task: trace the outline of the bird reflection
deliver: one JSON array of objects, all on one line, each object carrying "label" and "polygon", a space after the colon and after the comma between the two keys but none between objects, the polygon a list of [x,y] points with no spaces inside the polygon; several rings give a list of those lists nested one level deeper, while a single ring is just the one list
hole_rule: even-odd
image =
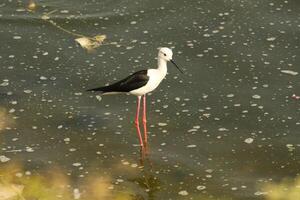
[{"label": "bird reflection", "polygon": [[141,148],[140,155],[140,159],[141,171],[138,177],[131,179],[129,179],[130,182],[134,182],[135,183],[144,191],[146,191],[147,196],[146,197],[140,194],[135,194],[133,197],[134,200],[154,200],[155,198],[155,193],[159,191],[161,186],[161,183],[158,177],[156,176],[153,163],[152,162],[149,155],[149,147],[147,144],[146,148]]},{"label": "bird reflection", "polygon": [[155,197],[155,193],[158,192],[161,184],[158,178],[145,170],[143,176],[139,177],[138,177],[135,179],[129,180],[136,183],[137,183],[141,189],[142,189],[147,192],[147,197],[145,197],[140,194],[138,194],[134,195],[134,199],[138,200],[142,200],[146,199],[151,200],[157,199]]},{"label": "bird reflection", "polygon": [[149,144],[146,144],[143,148],[141,145],[140,150],[140,158],[139,156],[140,161],[140,165],[143,166],[144,166],[145,160],[147,163],[147,160],[150,164],[149,156],[150,152],[150,149]]}]

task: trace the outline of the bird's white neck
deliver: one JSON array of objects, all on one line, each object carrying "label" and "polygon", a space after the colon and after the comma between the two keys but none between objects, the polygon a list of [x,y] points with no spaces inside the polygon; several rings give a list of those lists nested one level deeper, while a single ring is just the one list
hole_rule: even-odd
[{"label": "bird's white neck", "polygon": [[159,58],[158,59],[158,67],[157,69],[164,78],[167,73],[167,61],[163,59]]}]

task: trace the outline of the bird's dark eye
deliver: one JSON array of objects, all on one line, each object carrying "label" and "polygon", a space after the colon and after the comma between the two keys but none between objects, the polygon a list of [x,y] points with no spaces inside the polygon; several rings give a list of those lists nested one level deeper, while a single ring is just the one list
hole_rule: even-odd
[{"label": "bird's dark eye", "polygon": [[165,52],[164,55],[165,56],[166,56]]}]

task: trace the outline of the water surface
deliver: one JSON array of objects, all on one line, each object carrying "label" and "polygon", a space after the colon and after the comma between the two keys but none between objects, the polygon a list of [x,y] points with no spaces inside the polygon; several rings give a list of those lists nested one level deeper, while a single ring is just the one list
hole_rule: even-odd
[{"label": "water surface", "polygon": [[[299,52],[300,5],[298,0],[283,1],[267,0],[245,1],[241,0],[183,1],[94,1],[81,0],[63,1],[45,0],[37,1],[38,6],[34,12],[27,11],[24,1],[5,1],[0,2],[0,34],[1,38],[0,55],[0,107],[6,109],[6,118],[10,118],[1,134],[1,154],[12,160],[5,163],[21,162],[28,171],[34,173],[59,166],[70,179],[74,188],[93,174],[110,177],[109,181],[114,187],[109,189],[130,191],[135,199],[265,199],[268,191],[263,191],[263,185],[278,182],[286,178],[295,179],[299,173],[299,101],[291,98],[292,94],[300,94],[299,74],[295,76],[280,72],[286,70],[299,72]],[[99,102],[93,94],[84,91],[89,88],[110,83],[140,69],[156,67],[157,48],[163,46],[173,48],[174,59],[186,71],[183,76],[169,64],[167,77],[156,91],[148,95],[148,119],[150,143],[150,154],[144,168],[141,168],[138,142],[133,122],[135,113],[136,98],[128,95],[114,96],[105,96]],[[120,45],[103,45],[90,54],[74,42],[76,36],[61,30],[41,18],[44,14],[56,10],[50,19],[66,30],[88,36],[107,34],[107,42],[116,42]]]}]

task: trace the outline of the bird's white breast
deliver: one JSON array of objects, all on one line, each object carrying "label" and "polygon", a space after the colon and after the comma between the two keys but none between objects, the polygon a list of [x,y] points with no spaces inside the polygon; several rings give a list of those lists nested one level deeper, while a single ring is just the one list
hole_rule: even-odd
[{"label": "bird's white breast", "polygon": [[152,91],[157,88],[160,83],[163,79],[165,77],[166,73],[162,73],[160,70],[154,69],[149,69],[147,73],[147,74],[149,77],[149,79],[146,85],[138,89],[132,91],[129,93],[137,96],[141,96]]}]

